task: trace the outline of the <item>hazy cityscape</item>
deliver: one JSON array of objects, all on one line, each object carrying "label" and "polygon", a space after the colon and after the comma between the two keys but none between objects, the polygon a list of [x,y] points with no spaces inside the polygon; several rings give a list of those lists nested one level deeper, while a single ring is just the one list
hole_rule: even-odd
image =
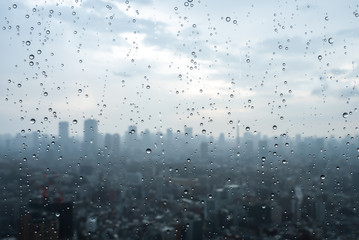
[{"label": "hazy cityscape", "polygon": [[0,235],[3,239],[150,239],[158,240],[173,239],[199,240],[204,239],[357,239],[359,219],[356,207],[359,201],[358,136],[342,138],[322,138],[280,135],[272,138],[246,132],[240,135],[239,127],[235,128],[237,138],[227,139],[222,133],[219,137],[208,136],[205,132],[195,136],[191,127],[186,127],[182,130],[169,129],[164,133],[152,133],[148,130],[139,132],[135,126],[130,126],[125,134],[103,134],[99,132],[97,119],[87,119],[84,123],[83,139],[75,139],[69,133],[69,122],[59,122],[58,135],[48,135],[42,132],[22,133],[15,136],[1,135],[1,161],[0,180],[1,184],[0,219],[1,226]]}]

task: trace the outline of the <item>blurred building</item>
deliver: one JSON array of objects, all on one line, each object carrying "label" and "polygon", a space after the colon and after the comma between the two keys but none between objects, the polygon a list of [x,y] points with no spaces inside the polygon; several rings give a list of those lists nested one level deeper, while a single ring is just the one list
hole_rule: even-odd
[{"label": "blurred building", "polygon": [[92,119],[86,119],[84,123],[84,134],[83,149],[86,155],[95,154],[98,150],[98,125],[96,120]]}]

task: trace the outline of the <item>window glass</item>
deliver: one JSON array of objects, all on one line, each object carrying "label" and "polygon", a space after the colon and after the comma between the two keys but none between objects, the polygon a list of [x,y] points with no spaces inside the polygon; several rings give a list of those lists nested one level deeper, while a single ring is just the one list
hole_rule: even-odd
[{"label": "window glass", "polygon": [[0,226],[0,239],[280,239],[354,239],[359,235],[357,205],[359,198],[358,82],[359,6],[356,1],[232,1],[86,0],[0,1],[0,43],[2,56],[0,66]]}]

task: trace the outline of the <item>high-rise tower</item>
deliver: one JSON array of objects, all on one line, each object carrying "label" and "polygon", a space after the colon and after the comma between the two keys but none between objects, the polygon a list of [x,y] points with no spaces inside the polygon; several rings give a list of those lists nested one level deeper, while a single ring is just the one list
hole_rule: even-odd
[{"label": "high-rise tower", "polygon": [[59,144],[61,145],[61,149],[65,151],[66,153],[68,150],[70,145],[69,132],[69,123],[65,121],[61,122],[59,122]]},{"label": "high-rise tower", "polygon": [[84,148],[83,149],[86,155],[87,154],[92,154],[96,153],[98,146],[98,125],[96,120],[92,119],[86,119],[84,123],[84,140],[83,144]]}]

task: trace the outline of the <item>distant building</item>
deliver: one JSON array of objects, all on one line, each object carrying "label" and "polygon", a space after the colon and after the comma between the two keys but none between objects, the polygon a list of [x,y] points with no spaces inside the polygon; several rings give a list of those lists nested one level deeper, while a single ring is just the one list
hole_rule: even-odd
[{"label": "distant building", "polygon": [[208,159],[208,143],[206,142],[202,142],[200,146],[200,148],[201,160],[204,161]]},{"label": "distant building", "polygon": [[137,126],[133,125],[130,125],[128,128],[127,133],[126,131],[124,139],[126,147],[131,150],[134,149],[134,145],[138,139],[137,130]]},{"label": "distant building", "polygon": [[187,224],[187,225],[185,233],[185,239],[192,240],[202,240],[203,238],[203,221],[199,216],[195,215],[191,216],[187,216],[189,217],[185,220]]},{"label": "distant building", "polygon": [[83,149],[86,155],[87,154],[95,154],[98,148],[98,125],[96,120],[92,119],[86,119],[84,123],[84,136]]},{"label": "distant building", "polygon": [[108,133],[105,135],[104,145],[105,149],[111,150],[112,148],[112,135]]},{"label": "distant building", "polygon": [[114,156],[118,156],[120,153],[120,135],[118,134],[114,134],[112,137],[112,152]]},{"label": "distant building", "polygon": [[185,126],[184,131],[185,136],[189,137],[187,138],[192,138],[193,136],[193,129],[190,127]]},{"label": "distant building", "polygon": [[59,135],[60,139],[68,139],[69,137],[69,123],[65,121],[61,122],[59,122]]},{"label": "distant building", "polygon": [[70,145],[69,132],[69,123],[65,121],[61,122],[59,122],[59,142],[63,150],[67,151]]}]

